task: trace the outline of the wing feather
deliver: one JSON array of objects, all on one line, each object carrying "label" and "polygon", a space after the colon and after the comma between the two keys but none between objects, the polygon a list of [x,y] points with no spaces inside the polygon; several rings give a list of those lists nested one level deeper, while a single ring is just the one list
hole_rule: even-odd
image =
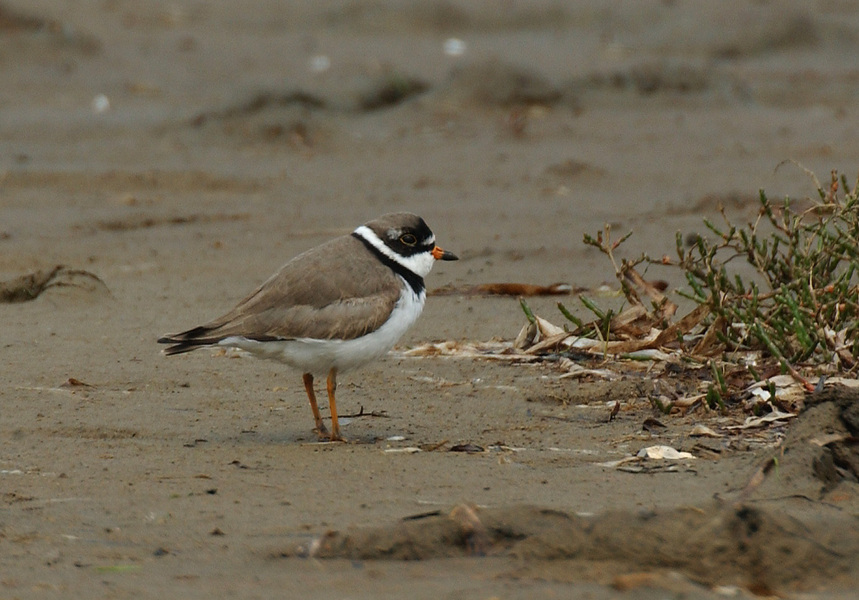
[{"label": "wing feather", "polygon": [[238,336],[261,340],[290,339],[307,337],[318,339],[353,339],[364,335],[382,325],[390,315],[400,296],[401,286],[396,273],[377,260],[358,240],[345,235],[297,256],[244,299],[230,312],[208,323],[181,333],[165,336],[159,342],[176,344],[166,350],[169,355],[190,350],[198,346],[213,344],[227,337]]}]

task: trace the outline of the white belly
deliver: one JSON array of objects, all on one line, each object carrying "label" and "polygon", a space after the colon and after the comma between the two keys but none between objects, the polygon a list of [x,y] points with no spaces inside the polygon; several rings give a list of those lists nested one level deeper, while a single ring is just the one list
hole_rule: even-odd
[{"label": "white belly", "polygon": [[406,285],[401,296],[388,320],[378,329],[362,337],[349,340],[321,340],[306,338],[261,342],[238,336],[226,338],[218,343],[222,346],[235,347],[248,352],[257,357],[279,361],[303,372],[309,372],[318,376],[324,376],[334,367],[339,373],[357,368],[384,356],[413,324],[422,311],[425,300],[425,291],[418,296]]}]

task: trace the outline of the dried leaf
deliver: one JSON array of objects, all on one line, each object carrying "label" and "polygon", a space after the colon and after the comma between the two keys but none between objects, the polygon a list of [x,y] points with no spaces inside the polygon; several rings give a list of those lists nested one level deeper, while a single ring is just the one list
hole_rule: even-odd
[{"label": "dried leaf", "polygon": [[699,341],[692,351],[692,355],[703,356],[707,356],[712,354],[721,353],[723,345],[718,336],[719,333],[724,333],[726,326],[725,320],[721,317],[717,317],[711,325],[709,326],[704,335]]},{"label": "dried leaf", "polygon": [[808,441],[811,443],[823,447],[835,442],[839,442],[850,438],[851,436],[847,434],[843,433],[830,433],[832,434],[823,435],[817,438],[813,438]]},{"label": "dried leaf", "polygon": [[536,318],[536,324],[539,330],[541,337],[545,339],[568,333],[561,327],[557,326],[538,316]]},{"label": "dried leaf", "polygon": [[523,350],[531,346],[537,342],[538,334],[538,329],[536,323],[526,322],[513,342],[513,347],[520,350]]},{"label": "dried leaf", "polygon": [[655,306],[659,307],[658,313],[654,315],[658,320],[663,321],[670,319],[676,312],[678,306],[661,293],[661,291],[654,285],[644,280],[638,272],[633,267],[624,272],[624,277],[637,287],[645,292]]},{"label": "dried leaf", "polygon": [[645,431],[653,431],[659,428],[664,428],[667,426],[655,418],[649,417],[643,422],[642,427]]},{"label": "dried leaf", "polygon": [[521,297],[556,295],[569,295],[573,289],[570,284],[562,283],[555,283],[547,286],[522,283],[486,283],[465,287],[447,286],[433,290],[432,295],[477,295],[482,296],[499,295]]},{"label": "dried leaf", "polygon": [[535,344],[526,350],[526,354],[535,355],[550,349],[555,350],[566,340],[571,337],[568,333],[562,331]]},{"label": "dried leaf", "polygon": [[706,396],[706,394],[698,394],[696,395],[690,396],[678,399],[673,402],[674,406],[681,408],[687,408],[692,406],[703,400]]},{"label": "dried leaf", "polygon": [[659,445],[642,448],[636,455],[636,457],[659,460],[668,460],[691,459],[696,458],[691,453],[679,451],[669,446]]},{"label": "dried leaf", "polygon": [[707,437],[716,438],[723,437],[722,435],[717,433],[710,428],[702,424],[695,425],[690,433],[690,436],[697,437]]},{"label": "dried leaf", "polygon": [[779,411],[777,409],[772,411],[772,412],[760,417],[748,417],[745,421],[743,425],[729,426],[726,429],[735,430],[742,430],[752,428],[761,427],[777,421],[783,421],[798,416],[792,413],[786,413]]},{"label": "dried leaf", "polygon": [[486,452],[484,448],[476,444],[470,443],[465,443],[463,444],[458,444],[453,446],[448,450],[451,452],[464,452],[470,454],[477,453],[481,453]]}]

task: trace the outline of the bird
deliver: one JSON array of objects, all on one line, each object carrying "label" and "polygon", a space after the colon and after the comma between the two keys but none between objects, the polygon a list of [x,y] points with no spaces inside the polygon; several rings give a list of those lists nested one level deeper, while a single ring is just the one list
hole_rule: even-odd
[{"label": "bird", "polygon": [[[320,440],[345,441],[339,427],[335,394],[338,374],[358,368],[384,356],[413,324],[421,313],[426,299],[425,278],[437,260],[448,261],[459,260],[456,255],[437,246],[435,236],[422,217],[402,211],[383,215],[358,227],[350,234],[335,238],[300,254],[288,262],[223,316],[180,333],[163,335],[156,342],[171,345],[163,350],[168,357],[205,347],[229,347],[241,349],[255,357],[278,361],[300,372],[315,422],[315,430]],[[320,414],[314,388],[314,377],[326,377],[331,425],[330,434]]]}]

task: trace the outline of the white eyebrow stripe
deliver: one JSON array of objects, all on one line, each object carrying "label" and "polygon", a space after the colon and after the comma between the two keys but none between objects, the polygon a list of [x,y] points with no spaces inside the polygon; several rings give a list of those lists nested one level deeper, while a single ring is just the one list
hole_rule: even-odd
[{"label": "white eyebrow stripe", "polygon": [[[398,259],[402,258],[385,245],[383,241],[369,228],[363,225],[355,229],[353,232],[365,240],[387,257],[397,262],[401,262]],[[389,233],[394,230],[389,230],[388,233]]]},{"label": "white eyebrow stripe", "polygon": [[365,240],[386,257],[399,264],[421,277],[425,277],[430,271],[435,261],[430,251],[428,250],[406,257],[398,254],[392,250],[380,239],[378,235],[369,228],[363,225],[355,229],[353,233]]}]

